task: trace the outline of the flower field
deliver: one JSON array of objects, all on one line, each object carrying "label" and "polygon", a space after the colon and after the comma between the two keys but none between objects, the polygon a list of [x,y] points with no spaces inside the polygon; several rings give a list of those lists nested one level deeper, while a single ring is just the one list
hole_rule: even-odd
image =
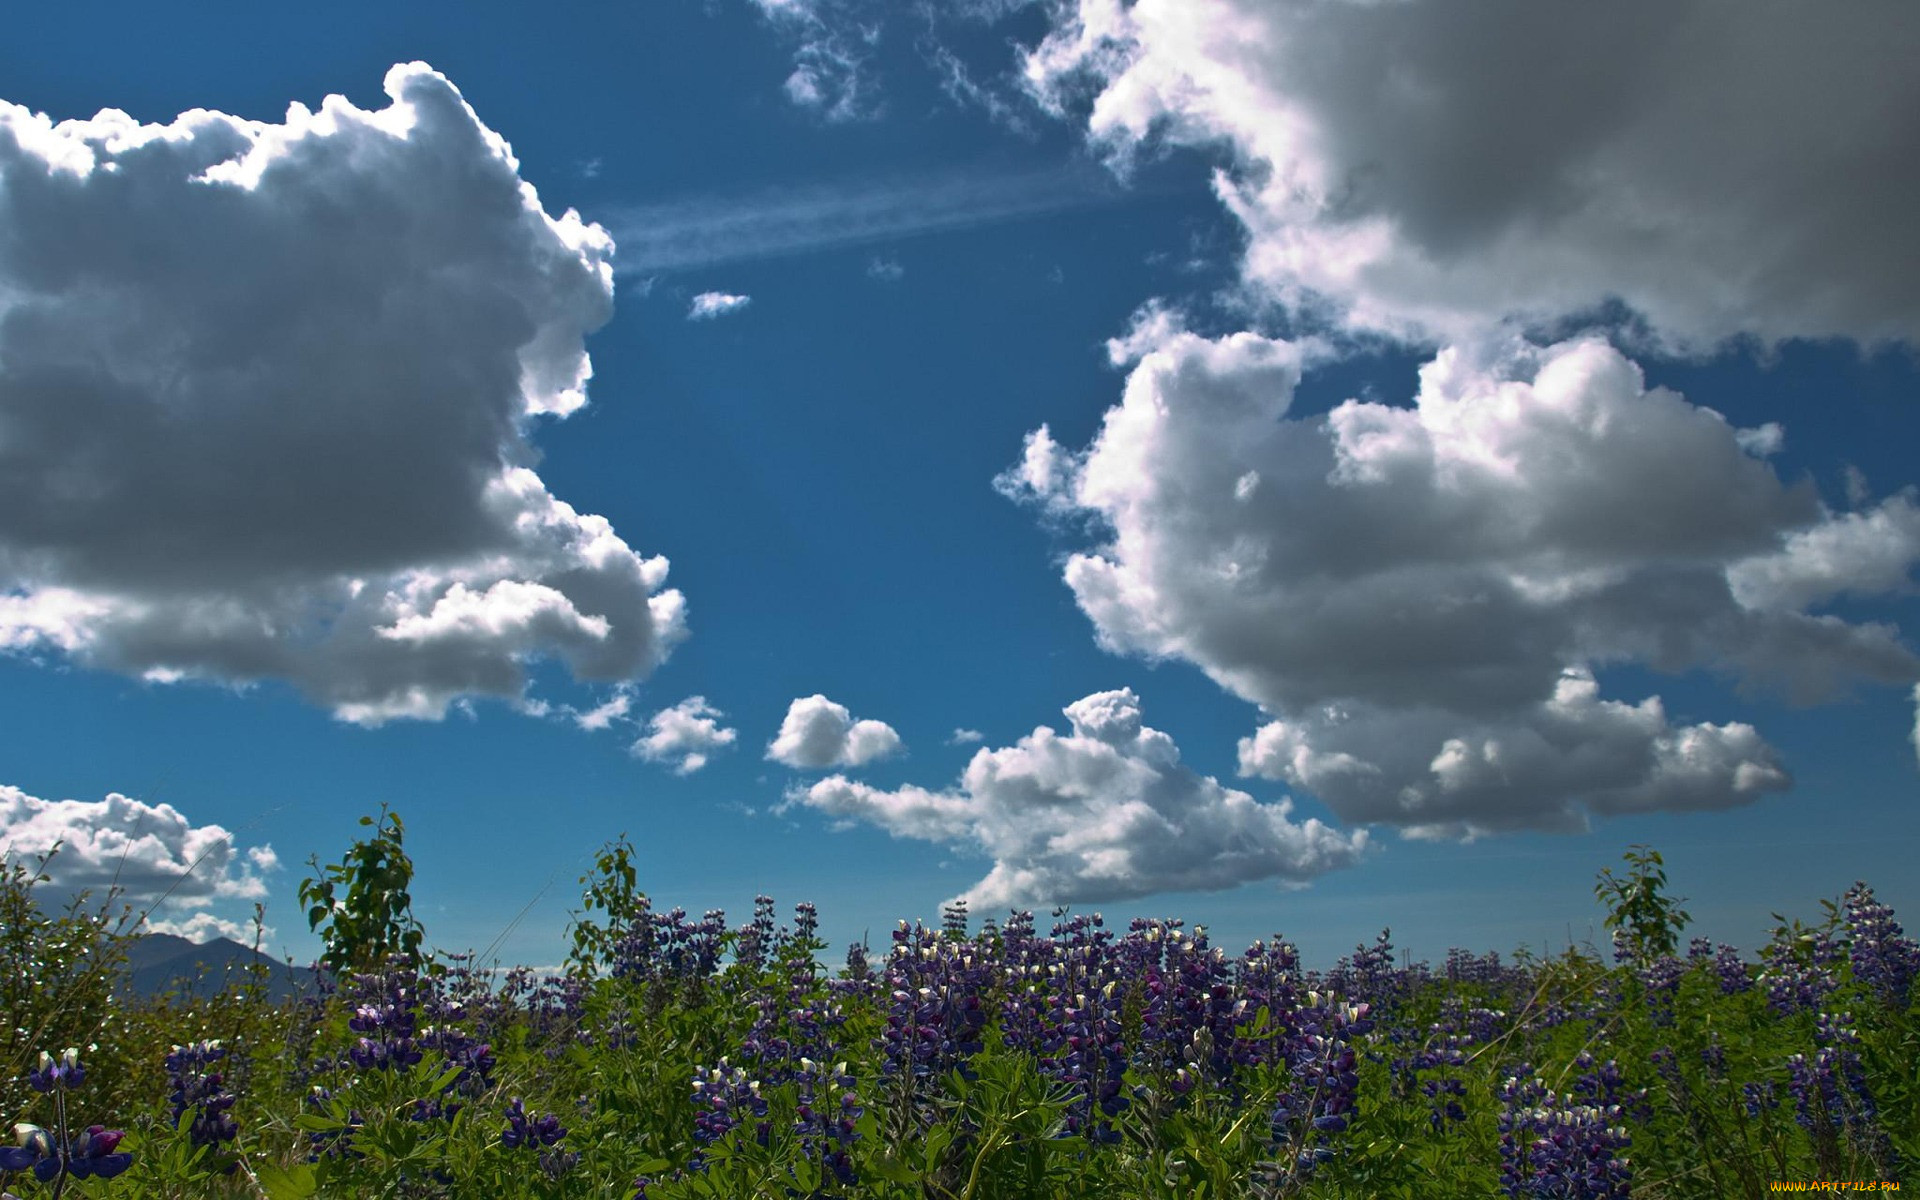
[{"label": "flower field", "polygon": [[938,929],[902,923],[885,946],[853,947],[825,967],[812,906],[799,903],[786,924],[765,896],[746,922],[661,910],[639,889],[625,838],[606,847],[586,885],[565,975],[481,971],[470,956],[421,951],[397,816],[301,888],[336,983],[284,1005],[265,1002],[257,979],[209,997],[130,1003],[112,988],[126,920],[77,902],[57,917],[33,904],[44,875],[10,865],[0,898],[0,995],[8,1015],[0,1110],[17,1134],[0,1156],[0,1185],[16,1197],[683,1197],[1060,1198],[1764,1196],[1795,1180],[1896,1188],[1920,1153],[1920,1048],[1914,1004],[1920,949],[1862,883],[1810,925],[1786,921],[1756,954],[1692,939],[1652,851],[1630,853],[1625,876],[1602,871],[1597,888],[1615,943],[1543,959],[1452,951],[1441,965],[1400,961],[1387,934],[1317,973],[1279,936],[1232,953],[1176,919],[1109,927],[1097,914],[1011,915],[977,924],[956,906]]}]

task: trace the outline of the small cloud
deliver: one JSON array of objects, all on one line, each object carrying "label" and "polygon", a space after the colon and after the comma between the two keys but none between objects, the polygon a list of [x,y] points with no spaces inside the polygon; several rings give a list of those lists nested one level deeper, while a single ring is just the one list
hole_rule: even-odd
[{"label": "small cloud", "polygon": [[897,260],[891,257],[876,257],[870,261],[866,272],[869,278],[886,283],[898,282],[904,277],[905,269]]},{"label": "small cloud", "polygon": [[962,745],[978,743],[984,740],[983,732],[967,728],[961,727],[955,729],[948,740],[948,745]]},{"label": "small cloud", "polygon": [[751,303],[750,296],[720,292],[706,292],[693,297],[687,316],[687,320],[703,320],[714,319],[742,309]]},{"label": "small cloud", "polygon": [[770,23],[794,44],[793,69],[783,85],[789,99],[797,106],[814,110],[829,122],[844,122],[877,116],[880,108],[869,69],[881,33],[879,22],[864,19],[861,0],[752,0]]},{"label": "small cloud", "polygon": [[896,732],[882,721],[853,719],[848,709],[819,694],[793,701],[775,740],[769,744],[766,757],[794,768],[824,768],[834,766],[855,766],[899,752],[902,744]]},{"label": "small cloud", "polygon": [[574,711],[572,715],[576,726],[582,730],[592,732],[606,729],[616,720],[626,716],[630,709],[631,695],[622,690],[608,701],[587,712]]},{"label": "small cloud", "polygon": [[675,774],[688,775],[706,766],[712,752],[733,744],[737,737],[737,730],[720,727],[718,720],[724,714],[708,705],[703,696],[693,696],[652,716],[648,723],[648,732],[631,747],[635,755],[649,762],[676,762]]},{"label": "small cloud", "polygon": [[1863,471],[1855,464],[1849,463],[1844,466],[1844,486],[1850,508],[1857,510],[1864,508],[1871,499],[1871,488]]},{"label": "small cloud", "polygon": [[604,163],[602,157],[596,156],[579,163],[577,169],[582,177],[590,180],[598,178],[601,174]]},{"label": "small cloud", "polygon": [[1733,433],[1736,443],[1742,450],[1756,458],[1765,458],[1778,453],[1784,447],[1784,429],[1778,422],[1769,422],[1757,427],[1738,429]]}]

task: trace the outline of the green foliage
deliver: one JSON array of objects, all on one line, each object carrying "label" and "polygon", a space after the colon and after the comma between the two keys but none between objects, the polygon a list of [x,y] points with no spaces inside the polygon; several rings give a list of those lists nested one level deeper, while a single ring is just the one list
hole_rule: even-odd
[{"label": "green foliage", "polygon": [[[647,895],[637,889],[631,847],[623,831],[614,842],[606,843],[596,857],[594,872],[580,876],[578,882],[587,887],[582,898],[585,914],[574,914],[569,929],[572,945],[567,964],[570,972],[591,975],[601,966],[611,964],[622,939],[635,920],[646,912]],[[595,923],[588,914],[597,909],[607,914],[605,924]]]},{"label": "green foliage", "polygon": [[18,1112],[31,1094],[21,1080],[42,1049],[95,1044],[113,1017],[113,991],[127,954],[129,914],[124,907],[117,917],[109,914],[118,893],[113,891],[97,911],[86,910],[87,891],[74,896],[63,914],[54,918],[43,912],[32,894],[35,885],[51,881],[45,869],[60,851],[58,844],[29,867],[0,858],[0,1016],[0,1112]]},{"label": "green foliage", "polygon": [[[404,830],[400,817],[383,806],[374,837],[356,841],[339,862],[321,869],[317,855],[308,860],[319,875],[302,880],[298,893],[311,929],[319,933],[326,945],[320,962],[338,976],[375,969],[395,954],[418,962],[425,930],[412,913],[409,889],[414,867],[403,847]],[[375,818],[363,815],[358,824],[375,828]]]},{"label": "green foliage", "polygon": [[1616,877],[1611,868],[1601,869],[1595,888],[1595,897],[1608,907],[1605,927],[1622,932],[1636,962],[1644,964],[1659,956],[1676,953],[1679,935],[1690,921],[1690,915],[1678,908],[1678,901],[1664,894],[1667,878],[1660,853],[1643,844],[1635,844],[1623,856],[1631,868],[1624,878]]}]

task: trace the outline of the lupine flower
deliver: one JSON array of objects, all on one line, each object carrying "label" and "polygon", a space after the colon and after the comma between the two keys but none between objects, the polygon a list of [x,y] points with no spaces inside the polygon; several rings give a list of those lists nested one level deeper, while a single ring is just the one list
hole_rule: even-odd
[{"label": "lupine flower", "polygon": [[1797,1012],[1817,1010],[1837,987],[1838,982],[1829,968],[1840,959],[1840,951],[1826,934],[1817,932],[1792,935],[1782,928],[1761,954],[1765,965],[1758,980],[1766,989],[1770,1006],[1778,1015],[1787,1016]]},{"label": "lupine flower", "polygon": [[557,1059],[568,1042],[591,1047],[593,1033],[583,1024],[589,980],[580,976],[565,976],[548,974],[530,989],[524,1008],[529,1044],[541,1046],[549,1060]]},{"label": "lupine flower", "polygon": [[1390,938],[1390,929],[1383,929],[1372,946],[1358,946],[1353,955],[1341,958],[1327,977],[1326,989],[1358,1001],[1367,1002],[1376,1012],[1391,1005],[1401,990],[1393,962],[1393,948]]},{"label": "lupine flower", "polygon": [[417,977],[410,959],[396,955],[381,972],[358,975],[354,981],[361,999],[348,1023],[350,1031],[363,1035],[347,1051],[348,1060],[361,1071],[406,1070],[421,1061],[423,1055],[413,1039],[416,1025]]},{"label": "lupine flower", "polygon": [[1842,1136],[1884,1166],[1892,1163],[1895,1154],[1879,1121],[1879,1108],[1867,1081],[1856,1047],[1860,1041],[1850,1013],[1817,1013],[1815,1031],[1816,1051],[1812,1058],[1798,1053],[1788,1059],[1790,1093],[1794,1098],[1797,1122],[1811,1134],[1825,1157],[1832,1154]]},{"label": "lupine flower", "polygon": [[[237,1125],[230,1112],[237,1099],[225,1085],[224,1074],[212,1068],[229,1053],[218,1041],[201,1041],[188,1046],[175,1045],[164,1061],[169,1078],[172,1119],[177,1126],[191,1110],[193,1117],[189,1130],[191,1145],[216,1149],[238,1137]],[[227,1162],[222,1171],[231,1174],[238,1168],[238,1159]]]},{"label": "lupine flower", "polygon": [[842,1184],[852,1185],[857,1177],[848,1148],[858,1139],[857,1122],[864,1112],[844,1061],[830,1068],[804,1057],[794,1077],[797,1099],[795,1130],[804,1153],[822,1162]]},{"label": "lupine flower", "polygon": [[1336,995],[1308,991],[1309,1006],[1298,1013],[1299,1030],[1289,1049],[1290,1089],[1279,1098],[1270,1120],[1274,1142],[1294,1155],[1291,1169],[1304,1176],[1332,1156],[1329,1138],[1346,1130],[1353,1116],[1358,1085],[1357,1054],[1348,1041],[1353,1037],[1370,1031],[1374,1025],[1368,1004],[1344,1005]]},{"label": "lupine flower", "polygon": [[475,1099],[491,1089],[495,1058],[490,1043],[482,1041],[467,1031],[452,1026],[432,1025],[422,1031],[419,1038],[420,1047],[438,1051],[443,1057],[447,1068],[459,1068],[460,1074],[447,1086]]},{"label": "lupine flower", "polygon": [[[744,1069],[730,1066],[728,1057],[722,1057],[718,1065],[703,1072],[696,1071],[692,1085],[695,1103],[702,1111],[696,1114],[694,1135],[696,1142],[705,1145],[722,1140],[737,1124],[743,1111],[758,1119],[755,1131],[756,1139],[764,1146],[771,1132],[770,1123],[764,1119],[768,1115],[769,1104],[761,1094],[761,1082],[748,1078]],[[696,1150],[692,1165],[698,1167],[703,1157]]]},{"label": "lupine flower", "polygon": [[104,1179],[112,1178],[127,1170],[133,1156],[129,1153],[117,1153],[116,1148],[125,1135],[123,1131],[110,1129],[95,1123],[73,1141],[67,1165],[68,1172],[76,1178],[95,1176]]},{"label": "lupine flower", "polygon": [[507,1148],[553,1146],[564,1137],[566,1131],[555,1114],[529,1114],[525,1111],[522,1100],[516,1096],[505,1111],[507,1125],[501,1136],[502,1145]]},{"label": "lupine flower", "polygon": [[[1235,968],[1235,987],[1243,1008],[1234,1035],[1234,1060],[1241,1065],[1263,1064],[1278,1065],[1285,1061],[1290,1041],[1296,1032],[1294,1018],[1301,984],[1298,949],[1275,933],[1271,944],[1255,940]],[[1264,1008],[1268,1017],[1263,1027],[1257,1019]]]},{"label": "lupine flower", "polygon": [[[1137,924],[1117,950],[1121,976],[1138,976],[1143,999],[1140,1057],[1160,1069],[1177,1068],[1191,1060],[1196,1068],[1203,1069],[1216,1085],[1232,1087],[1239,1044],[1236,1035],[1241,1026],[1251,1024],[1258,1011],[1235,992],[1232,967],[1223,951],[1209,945],[1204,929],[1188,935],[1174,923]],[[1204,1053],[1193,1055],[1198,1033],[1206,1032]]]},{"label": "lupine flower", "polygon": [[56,1141],[48,1131],[36,1125],[21,1123],[14,1126],[17,1143],[16,1147],[0,1149],[0,1169],[9,1172],[31,1170],[40,1182],[49,1182],[60,1173],[61,1165]]},{"label": "lupine flower", "polygon": [[950,941],[965,941],[969,935],[969,918],[967,902],[962,898],[950,904],[944,905],[942,909],[942,932]]},{"label": "lupine flower", "polygon": [[758,974],[764,967],[774,938],[774,898],[764,895],[756,895],[753,920],[739,929],[735,952],[735,962],[752,974]]},{"label": "lupine flower", "polygon": [[1503,1193],[1514,1200],[1626,1200],[1631,1194],[1631,1167],[1620,1153],[1631,1144],[1627,1131],[1617,1123],[1623,1113],[1619,1105],[1578,1104],[1549,1090],[1536,1078],[1523,1078],[1531,1069],[1524,1066],[1501,1089],[1505,1107],[1499,1121]]},{"label": "lupine flower", "polygon": [[890,999],[887,1025],[880,1038],[886,1074],[914,1079],[937,1078],[956,1068],[970,1075],[967,1060],[983,1048],[982,1038],[987,1018],[983,997],[989,983],[989,965],[971,944],[954,942],[917,923],[910,929],[903,921],[892,935],[893,944],[884,976]]},{"label": "lupine flower", "polygon": [[1658,1026],[1672,1025],[1674,1018],[1674,1007],[1680,985],[1688,968],[1687,962],[1670,955],[1660,955],[1645,964],[1641,971],[1646,1006],[1654,1024]]},{"label": "lupine flower", "polygon": [[56,1058],[44,1050],[39,1053],[39,1067],[27,1075],[28,1084],[37,1092],[46,1093],[59,1089],[71,1089],[77,1087],[85,1079],[85,1069],[78,1059],[78,1051],[74,1048],[67,1048]]},{"label": "lupine flower", "polygon": [[1714,954],[1714,967],[1722,994],[1733,995],[1744,993],[1753,987],[1753,980],[1736,947],[1721,943]]},{"label": "lupine flower", "polygon": [[1849,934],[1848,949],[1856,980],[1874,989],[1890,1007],[1898,1011],[1907,1008],[1916,977],[1920,975],[1920,945],[1906,937],[1891,908],[1876,902],[1871,888],[1858,881],[1843,897]]},{"label": "lupine flower", "polygon": [[[1455,1070],[1468,1064],[1468,1049],[1495,1037],[1506,1015],[1503,1011],[1467,1007],[1458,997],[1450,997],[1442,1004],[1441,1019],[1430,1026],[1424,1044],[1410,1056],[1390,1063],[1390,1075],[1402,1081],[1403,1095],[1411,1096],[1417,1082],[1417,1091],[1429,1100],[1429,1123],[1437,1134],[1465,1120],[1467,1115],[1460,1099],[1467,1095],[1463,1081],[1451,1076],[1421,1079],[1422,1072]],[[1389,1037],[1397,1040],[1396,1033],[1390,1032]]]},{"label": "lupine flower", "polygon": [[30,1171],[41,1183],[50,1183],[64,1173],[75,1178],[114,1178],[126,1170],[132,1162],[131,1153],[115,1152],[125,1133],[95,1123],[76,1137],[63,1154],[52,1133],[36,1124],[15,1124],[17,1147],[0,1149],[0,1171]]},{"label": "lupine flower", "polygon": [[579,1161],[581,1156],[578,1152],[555,1149],[541,1151],[538,1156],[538,1163],[543,1173],[551,1179],[557,1180],[573,1168]]},{"label": "lupine flower", "polygon": [[1102,918],[1098,913],[1074,918],[1054,926],[1052,945],[1025,968],[1033,981],[1023,995],[1007,1000],[1010,1007],[1033,1007],[1020,1026],[1020,1036],[1031,1037],[1041,1073],[1070,1088],[1073,1096],[1065,1117],[1066,1131],[1098,1142],[1115,1143],[1120,1139],[1110,1120],[1131,1103],[1121,1092],[1126,1061],[1121,1023],[1124,994],[1119,992],[1118,963]]},{"label": "lupine flower", "polygon": [[864,981],[871,975],[866,946],[862,943],[850,943],[847,948],[845,964],[846,975],[849,979]]}]

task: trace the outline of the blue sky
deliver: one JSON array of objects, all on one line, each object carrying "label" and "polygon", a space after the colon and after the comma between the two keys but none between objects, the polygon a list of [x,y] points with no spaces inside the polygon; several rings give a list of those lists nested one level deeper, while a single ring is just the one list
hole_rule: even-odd
[{"label": "blue sky", "polygon": [[430,942],[554,964],[593,852],[624,830],[655,904],[749,916],[755,893],[816,902],[834,948],[968,894],[977,913],[1054,906],[1202,922],[1231,950],[1280,931],[1321,966],[1387,925],[1416,957],[1586,939],[1599,922],[1592,877],[1636,841],[1659,846],[1700,933],[1752,949],[1777,911],[1805,917],[1860,877],[1900,912],[1915,909],[1916,445],[1915,118],[1910,8],[1737,13],[1705,3],[1542,11],[1514,0],[1443,18],[1438,3],[677,1],[636,5],[335,7],[324,24],[238,6],[49,8],[17,15],[0,67],[0,810],[15,854],[65,840],[56,887],[122,882],[164,930],[237,934],[262,902],[274,949],[316,955],[294,895],[309,855],[334,861],[382,802],[402,813]]}]

